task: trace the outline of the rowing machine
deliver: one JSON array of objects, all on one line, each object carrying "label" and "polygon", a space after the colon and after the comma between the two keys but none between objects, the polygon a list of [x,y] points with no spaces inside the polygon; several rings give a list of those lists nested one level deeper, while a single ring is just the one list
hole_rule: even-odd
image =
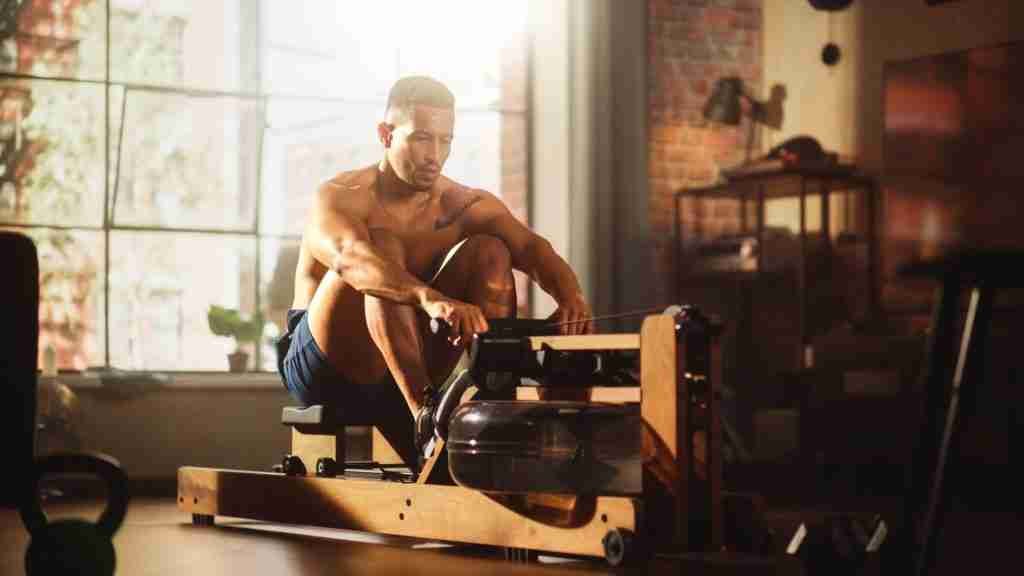
[{"label": "rowing machine", "polygon": [[[478,377],[491,372],[517,371],[519,364],[505,353],[515,349],[520,360],[527,349],[531,352],[584,353],[631,352],[639,356],[639,385],[630,386],[594,386],[588,381],[575,382],[591,404],[639,406],[640,481],[635,490],[615,494],[590,491],[571,493],[491,491],[446,484],[447,475],[437,467],[447,452],[443,440],[415,478],[391,476],[397,481],[371,480],[351,474],[345,465],[342,476],[316,475],[312,464],[325,456],[344,463],[344,426],[373,424],[333,418],[329,407],[285,410],[286,421],[293,427],[293,455],[306,463],[302,470],[270,472],[184,467],[178,470],[178,508],[192,514],[195,523],[210,524],[217,515],[357,530],[435,540],[495,546],[518,552],[511,557],[529,557],[537,552],[603,557],[612,565],[622,563],[642,549],[651,552],[718,552],[722,547],[721,466],[718,409],[721,368],[716,325],[693,308],[681,308],[676,315],[652,315],[645,318],[639,333],[562,336],[515,336],[516,343],[498,343],[497,333],[481,335],[475,348],[473,369]],[[516,390],[517,403],[545,401],[525,399],[538,391],[521,387]]]}]

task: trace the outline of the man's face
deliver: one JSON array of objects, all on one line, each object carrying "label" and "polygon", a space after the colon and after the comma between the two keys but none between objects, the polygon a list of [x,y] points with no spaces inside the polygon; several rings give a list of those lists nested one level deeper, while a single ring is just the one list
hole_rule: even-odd
[{"label": "man's face", "polygon": [[413,107],[408,117],[397,124],[383,126],[384,133],[390,128],[390,143],[387,148],[388,159],[399,178],[414,188],[423,190],[428,189],[434,185],[449,155],[453,136],[454,113],[452,109],[417,105]]}]

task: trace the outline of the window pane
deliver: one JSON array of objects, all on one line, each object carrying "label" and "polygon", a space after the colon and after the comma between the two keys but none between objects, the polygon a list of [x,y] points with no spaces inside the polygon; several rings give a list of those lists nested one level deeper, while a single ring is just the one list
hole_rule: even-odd
[{"label": "window pane", "polygon": [[[107,159],[108,159],[107,197],[111,198],[114,187],[117,183],[119,159],[122,119],[122,112],[126,90],[121,86],[112,85],[108,87],[110,94],[108,114],[109,147]],[[113,214],[113,204],[108,202],[106,207],[108,218]],[[110,217],[107,222],[114,221]]]},{"label": "window pane", "polygon": [[294,294],[294,280],[299,251],[299,244],[298,240],[269,238],[261,240],[261,268],[260,273],[261,305],[267,324],[265,330],[268,340],[263,343],[261,370],[276,371],[276,353],[270,340],[284,333],[286,329],[286,314],[292,303]]},{"label": "window pane", "polygon": [[389,23],[394,20],[394,2],[324,2],[320,0],[293,0],[286,2],[264,0],[262,19],[264,23],[264,63],[263,88],[268,93],[319,96],[339,96],[351,101],[384,101],[391,84],[397,79],[397,48],[388,40],[393,34]]},{"label": "window pane", "polygon": [[428,3],[410,0],[396,1],[392,2],[404,17],[388,21],[388,37],[399,43],[399,75],[426,74],[445,82],[455,95],[458,107],[525,109],[525,90],[519,89],[505,79],[521,78],[519,84],[525,87],[526,37],[526,2],[480,2],[456,1]]},{"label": "window pane", "polygon": [[[239,309],[244,314],[251,314],[255,305],[255,238],[199,234],[115,232],[111,233],[111,302],[115,303],[110,312],[111,340],[111,365],[117,368],[139,370],[227,370],[227,356],[236,346],[230,338],[213,335],[209,327],[206,313],[212,304]],[[247,349],[252,355],[252,345],[243,345]]]},{"label": "window pane", "polygon": [[103,237],[101,232],[60,230],[41,228],[6,228],[29,236],[36,245],[40,269],[40,334],[38,367],[44,367],[44,351],[51,345],[56,352],[57,368],[65,370],[84,370],[104,363],[104,339]]},{"label": "window pane", "polygon": [[78,2],[57,2],[53,0],[4,1],[0,6],[0,72],[27,74],[50,77],[66,77],[98,80],[103,78],[105,57],[104,39],[106,15],[106,1]]},{"label": "window pane", "polygon": [[262,101],[257,99],[197,96],[128,89],[124,124],[119,137],[121,141],[117,175],[113,191],[113,212],[115,225],[156,226],[179,228],[252,229],[254,224],[260,134],[262,125]]},{"label": "window pane", "polygon": [[103,86],[52,81],[22,81],[0,80],[0,222],[47,224],[66,226],[99,226],[102,222],[104,174],[104,90]]},{"label": "window pane", "polygon": [[336,96],[352,101],[384,101],[393,82],[403,75],[429,74],[448,84],[461,107],[524,110],[526,106],[526,2],[472,2],[468,1],[424,2],[408,0],[385,0],[376,2],[344,3],[303,0],[288,2],[264,1],[263,6],[264,90],[271,93]]},{"label": "window pane", "polygon": [[529,176],[527,123],[525,114],[505,113],[500,117],[500,196],[512,212],[524,223],[528,223],[528,204],[527,197]]},{"label": "window pane", "polygon": [[111,80],[119,82],[224,91],[257,91],[259,87],[252,72],[259,57],[251,50],[242,48],[250,45],[258,29],[257,3],[249,1],[223,0],[212,2],[205,0],[178,0],[173,2],[152,0],[112,0],[111,25]]},{"label": "window pane", "polygon": [[454,180],[466,185],[484,189],[497,195],[501,196],[501,128],[502,114],[497,112],[474,112],[458,111],[455,120],[454,136],[450,155],[444,169],[444,173]]},{"label": "window pane", "polygon": [[[500,118],[500,190],[495,191],[513,214],[524,224],[529,225],[528,202],[527,198],[528,186],[528,145],[526,115],[518,113],[503,113]],[[533,282],[528,276],[517,270],[514,274],[517,293],[518,315],[524,317],[529,314],[530,300],[530,288]]]},{"label": "window pane", "polygon": [[373,164],[382,158],[382,148],[376,137],[376,126],[383,116],[383,104],[373,105],[287,99],[271,99],[268,104],[268,126],[264,136],[263,178],[262,182],[261,233],[300,235],[314,193],[320,184],[340,172]]}]

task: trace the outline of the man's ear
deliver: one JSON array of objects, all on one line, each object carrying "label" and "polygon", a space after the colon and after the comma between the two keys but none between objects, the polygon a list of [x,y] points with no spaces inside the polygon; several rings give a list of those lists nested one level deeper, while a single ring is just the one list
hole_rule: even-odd
[{"label": "man's ear", "polygon": [[395,126],[392,124],[385,122],[380,122],[377,127],[379,139],[385,148],[389,148],[392,140],[392,136]]}]

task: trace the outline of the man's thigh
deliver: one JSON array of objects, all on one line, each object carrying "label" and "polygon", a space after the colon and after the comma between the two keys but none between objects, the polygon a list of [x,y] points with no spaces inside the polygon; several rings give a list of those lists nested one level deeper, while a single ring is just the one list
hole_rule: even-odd
[{"label": "man's thigh", "polygon": [[[431,286],[446,296],[466,302],[469,286],[477,275],[476,267],[482,259],[476,249],[482,244],[471,237],[459,242],[442,257],[438,259],[438,266],[430,281]],[[468,344],[454,346],[448,342],[446,333],[433,334],[429,328],[429,319],[424,318],[423,327],[424,339],[424,349],[431,381],[438,382],[447,378],[457,364]]]},{"label": "man's thigh", "polygon": [[[445,280],[438,281],[443,271],[453,269],[457,266],[448,266],[460,251],[464,256],[469,250],[462,250],[469,239],[466,238],[461,240],[445,252],[443,256],[436,258],[436,265],[429,281],[430,286],[440,290],[444,288]],[[451,275],[449,271],[445,276],[446,277]]]},{"label": "man's thigh", "polygon": [[[389,373],[382,355],[370,336],[365,315],[364,295],[345,283],[336,273],[330,271],[325,274],[309,306],[309,326],[315,340],[332,366],[353,383],[366,384],[381,382]],[[471,239],[464,239],[434,256],[434,270],[429,279],[430,286],[449,297],[461,300],[465,298],[467,282],[476,260]],[[444,334],[436,334],[431,330],[429,318],[419,310],[416,315],[424,351],[424,362],[432,382],[442,382],[451,372],[465,348],[450,345]]]},{"label": "man's thigh", "polygon": [[354,383],[367,384],[378,382],[388,374],[386,365],[378,349],[370,337],[365,315],[364,296],[346,283],[332,270],[325,274],[308,308],[308,322],[313,338],[333,368]]}]

